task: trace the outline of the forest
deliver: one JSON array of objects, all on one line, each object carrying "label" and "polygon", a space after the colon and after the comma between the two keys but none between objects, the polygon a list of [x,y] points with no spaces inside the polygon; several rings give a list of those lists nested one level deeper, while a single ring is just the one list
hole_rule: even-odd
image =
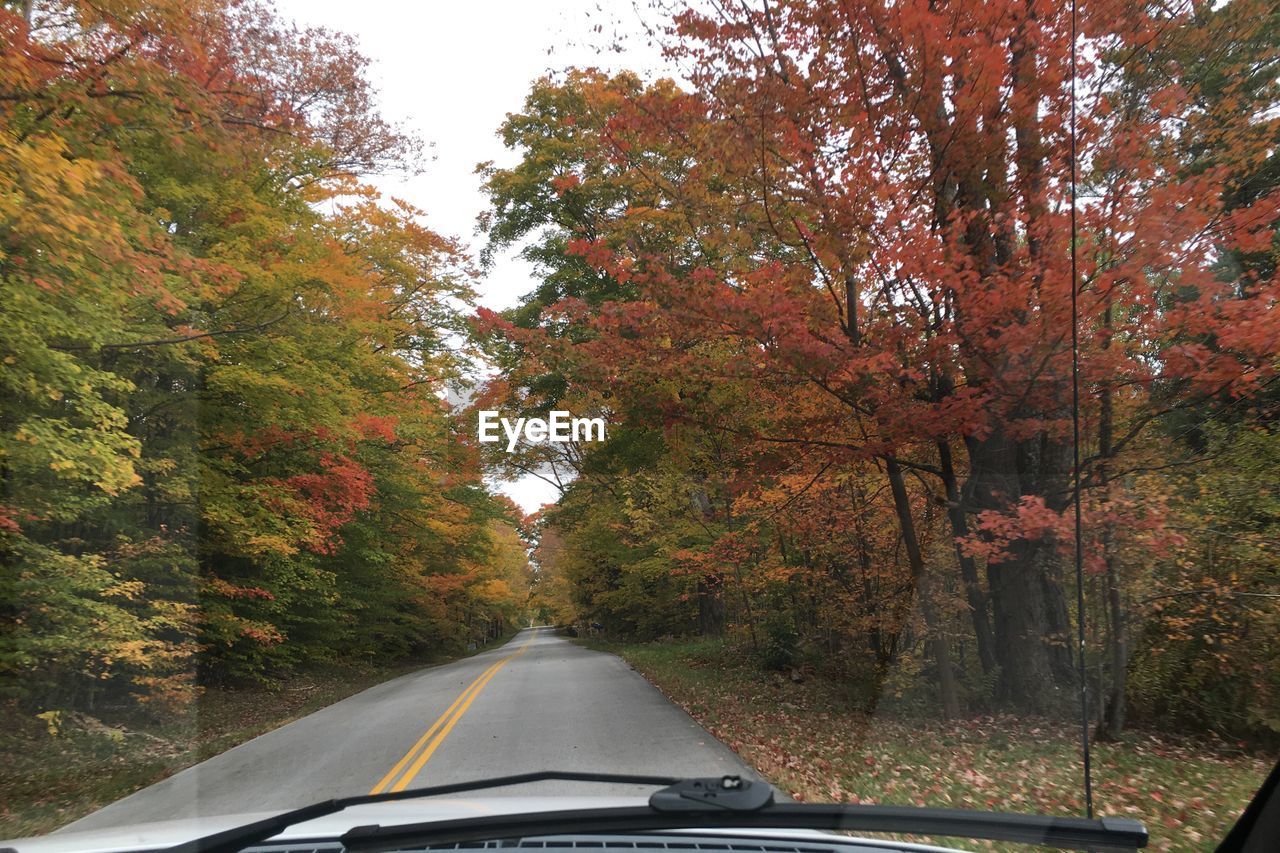
[{"label": "forest", "polygon": [[[1280,616],[1277,260],[1280,14],[1273,3],[1153,5],[1122,2],[1058,3],[771,3],[691,5],[654,26],[683,83],[581,69],[540,81],[501,129],[520,164],[485,171],[491,252],[517,246],[543,273],[519,309],[479,316],[500,375],[483,404],[528,415],[558,406],[611,419],[606,444],[528,447],[521,455],[492,454],[492,464],[553,479],[563,496],[540,515],[534,605],[551,619],[596,623],[614,638],[722,637],[768,669],[840,679],[868,712],[890,694],[939,717],[1006,711],[1063,718],[1077,715],[1082,677],[1097,736],[1116,740],[1131,723],[1273,740],[1280,731]],[[1072,300],[1078,301],[1079,445],[1072,441]],[[1079,449],[1082,583],[1074,570],[1074,445]]]},{"label": "forest", "polygon": [[[422,167],[423,143],[380,115],[366,60],[348,36],[289,24],[259,0],[5,0],[0,6],[0,707],[28,717],[55,709],[162,716],[190,706],[207,687],[268,682],[308,668],[460,652],[528,622],[589,626],[614,639],[716,638],[766,670],[837,681],[867,711],[891,693],[938,719],[1004,711],[1047,717],[1076,714],[1082,680],[1100,739],[1146,724],[1274,742],[1280,733],[1280,280],[1280,90],[1280,8],[1267,0],[1157,4],[1031,0],[656,5],[652,27],[679,79],[573,68],[538,80],[498,130],[515,164],[482,164],[484,250],[470,257],[459,238],[427,229],[420,209],[377,192],[373,177]],[[516,445],[477,441],[477,411],[544,420],[555,410],[608,423],[605,441]],[[517,308],[497,312],[478,303],[476,284],[504,251],[532,261],[538,276]],[[527,475],[552,480],[560,497],[529,519],[489,481]],[[1082,584],[1074,571],[1076,490],[1080,491]]]},{"label": "forest", "polygon": [[519,510],[485,490],[479,460],[442,395],[469,368],[462,336],[476,270],[452,240],[423,227],[419,210],[376,193],[367,176],[419,166],[422,145],[379,116],[363,58],[348,37],[286,24],[260,3],[107,1],[0,5],[0,589],[0,696],[5,716],[67,711],[166,718],[192,705],[206,686],[265,682],[304,667],[400,660],[430,652],[455,651],[510,629],[520,616],[529,581]]}]

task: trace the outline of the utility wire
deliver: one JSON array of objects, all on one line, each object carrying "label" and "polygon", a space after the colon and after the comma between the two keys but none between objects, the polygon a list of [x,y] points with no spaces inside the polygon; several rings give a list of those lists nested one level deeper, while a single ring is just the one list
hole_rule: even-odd
[{"label": "utility wire", "polygon": [[1077,100],[1076,96],[1077,58],[1077,0],[1071,0],[1070,16],[1070,221],[1071,330],[1073,462],[1073,495],[1075,536],[1074,557],[1077,594],[1078,667],[1082,756],[1086,817],[1093,818],[1093,796],[1092,792],[1086,657],[1085,602],[1083,560],[1080,431],[1078,266],[1077,261]]}]

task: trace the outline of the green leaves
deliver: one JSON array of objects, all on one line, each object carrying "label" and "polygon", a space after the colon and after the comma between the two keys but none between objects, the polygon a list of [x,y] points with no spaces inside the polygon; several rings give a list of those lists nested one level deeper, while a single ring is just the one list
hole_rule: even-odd
[{"label": "green leaves", "polygon": [[255,3],[70,3],[64,23],[27,42],[25,24],[10,8],[0,8],[0,27],[18,40],[0,61],[0,346],[0,577],[4,618],[18,627],[0,640],[5,690],[29,707],[77,708],[102,698],[121,708],[176,707],[196,695],[196,671],[211,679],[264,678],[316,660],[393,658],[466,643],[474,624],[493,631],[513,622],[523,594],[519,551],[490,522],[498,511],[483,490],[476,457],[460,445],[440,391],[465,368],[466,352],[452,352],[474,272],[454,242],[422,226],[422,212],[360,184],[358,172],[414,165],[417,144],[376,115],[363,59],[346,36],[292,29]]}]

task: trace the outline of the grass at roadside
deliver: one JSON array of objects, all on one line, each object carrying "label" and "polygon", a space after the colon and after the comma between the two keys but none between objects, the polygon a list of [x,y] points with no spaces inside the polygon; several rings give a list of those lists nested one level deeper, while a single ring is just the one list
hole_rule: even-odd
[{"label": "grass at roadside", "polygon": [[[839,685],[815,676],[799,682],[760,670],[745,656],[718,642],[599,646],[620,656],[778,787],[805,801],[879,802],[970,809],[1077,814],[1082,810],[1078,730],[1063,723],[998,716],[950,722],[902,715],[868,714],[855,710]],[[1120,744],[1094,744],[1095,803],[1099,814],[1136,817],[1147,824],[1155,850],[1204,850],[1214,848],[1263,779],[1273,758],[1251,754],[1219,741],[1193,740],[1136,732]]]},{"label": "grass at roadside", "polygon": [[69,714],[53,719],[59,734],[53,735],[48,721],[0,707],[5,723],[0,729],[0,839],[47,833],[198,762],[375,685],[441,660],[382,667],[335,668],[298,674],[276,684],[235,689],[206,689],[189,715],[152,725],[108,725],[88,716]]}]

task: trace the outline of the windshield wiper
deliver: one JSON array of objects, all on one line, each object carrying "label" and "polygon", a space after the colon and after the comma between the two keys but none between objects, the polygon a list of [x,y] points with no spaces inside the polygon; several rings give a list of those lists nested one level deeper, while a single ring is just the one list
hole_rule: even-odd
[{"label": "windshield wiper", "polygon": [[369,853],[429,845],[565,834],[633,832],[702,828],[847,830],[964,837],[1103,851],[1135,850],[1146,846],[1148,835],[1141,822],[1125,818],[1087,818],[995,813],[898,806],[787,803],[776,802],[768,784],[731,776],[703,779],[547,771],[383,794],[349,797],[319,803],[169,848],[168,853],[234,853],[279,833],[286,827],[361,804],[442,795],[548,780],[659,785],[647,805],[495,815],[386,826],[356,826],[339,839],[347,850]]},{"label": "windshield wiper", "polygon": [[336,813],[352,806],[444,795],[549,780],[643,785],[648,786],[669,786],[682,781],[679,777],[551,771],[540,771],[475,781],[337,798],[319,802],[270,817],[197,838],[165,849],[165,853],[238,853],[246,847],[266,840],[293,825]]}]

